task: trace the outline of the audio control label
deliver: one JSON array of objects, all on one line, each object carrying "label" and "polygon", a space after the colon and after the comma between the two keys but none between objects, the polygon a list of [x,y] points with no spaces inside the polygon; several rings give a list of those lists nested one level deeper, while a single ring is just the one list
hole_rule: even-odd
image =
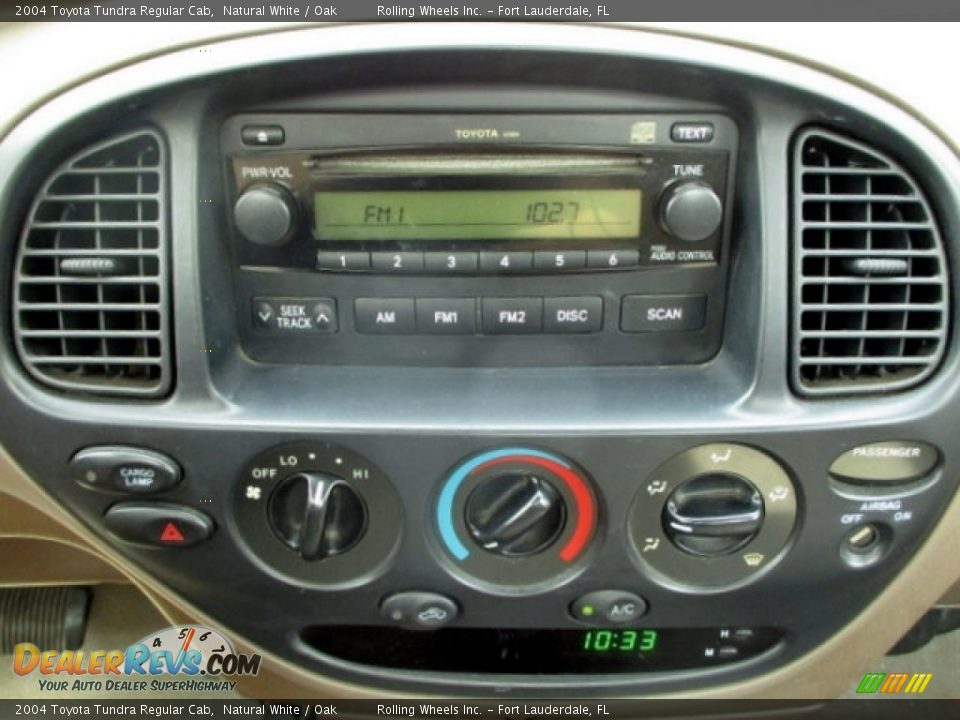
[{"label": "audio control label", "polygon": [[598,504],[592,485],[583,473],[567,460],[548,452],[527,447],[509,447],[488,451],[464,461],[451,472],[440,488],[435,513],[437,535],[447,556],[454,561],[456,569],[494,589],[509,593],[545,584],[579,570],[598,529]]}]

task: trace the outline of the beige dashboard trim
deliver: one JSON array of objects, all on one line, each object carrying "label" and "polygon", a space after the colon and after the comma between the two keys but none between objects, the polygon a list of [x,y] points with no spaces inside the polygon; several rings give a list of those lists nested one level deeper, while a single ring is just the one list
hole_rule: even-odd
[{"label": "beige dashboard trim", "polygon": [[[780,669],[745,682],[724,685],[693,693],[683,693],[684,698],[824,699],[839,696],[853,680],[872,668],[870,663],[882,656],[905,631],[956,582],[955,548],[960,547],[960,497],[955,497],[927,542],[884,593],[842,631],[804,657]],[[201,612],[157,580],[142,572],[52,500],[20,469],[8,454],[0,447],[0,503],[15,498],[28,504],[61,527],[61,539],[77,544],[98,557],[132,583],[171,624],[189,622],[221,626],[216,619]],[[230,632],[241,652],[258,651],[264,658],[261,674],[255,678],[240,679],[237,692],[259,698],[326,698],[400,697],[396,691],[383,691],[345,683],[307,672]],[[20,528],[21,532],[47,536],[51,531],[45,520],[35,528]]]}]

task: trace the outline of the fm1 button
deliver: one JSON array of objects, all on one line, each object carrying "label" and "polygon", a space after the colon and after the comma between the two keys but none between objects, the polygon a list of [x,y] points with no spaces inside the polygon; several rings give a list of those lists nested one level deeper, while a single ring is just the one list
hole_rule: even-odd
[{"label": "fm1 button", "polygon": [[574,618],[582,622],[599,625],[628,623],[644,615],[647,610],[647,604],[645,600],[637,595],[629,592],[612,590],[602,590],[589,593],[581,597],[572,604],[571,611]]},{"label": "fm1 button", "polygon": [[451,622],[458,614],[458,607],[451,599],[437,593],[418,591],[413,591],[393,594],[384,599],[380,608],[382,616],[393,624],[413,629],[427,630],[441,627]]},{"label": "fm1 button", "polygon": [[126,542],[148,546],[172,548],[193,546],[209,538],[215,529],[212,519],[204,513],[189,507],[170,503],[119,503],[109,508],[104,516],[104,523],[110,531]]}]

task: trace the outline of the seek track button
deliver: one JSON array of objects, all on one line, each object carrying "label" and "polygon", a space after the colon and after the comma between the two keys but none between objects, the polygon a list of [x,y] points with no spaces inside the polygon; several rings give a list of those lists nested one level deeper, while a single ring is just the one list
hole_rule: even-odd
[{"label": "seek track button", "polygon": [[281,333],[333,333],[338,330],[338,326],[335,301],[331,298],[257,297],[254,301],[254,324],[258,330]]}]

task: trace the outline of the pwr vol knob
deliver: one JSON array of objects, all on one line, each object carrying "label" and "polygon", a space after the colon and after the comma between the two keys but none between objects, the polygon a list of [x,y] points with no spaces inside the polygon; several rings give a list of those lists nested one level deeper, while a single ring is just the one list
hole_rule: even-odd
[{"label": "pwr vol knob", "polygon": [[600,517],[598,500],[592,484],[583,471],[561,456],[535,448],[507,447],[487,451],[461,461],[442,482],[435,505],[436,537],[454,572],[468,576],[494,592],[518,594],[542,589],[578,572],[584,567],[599,529]]}]

